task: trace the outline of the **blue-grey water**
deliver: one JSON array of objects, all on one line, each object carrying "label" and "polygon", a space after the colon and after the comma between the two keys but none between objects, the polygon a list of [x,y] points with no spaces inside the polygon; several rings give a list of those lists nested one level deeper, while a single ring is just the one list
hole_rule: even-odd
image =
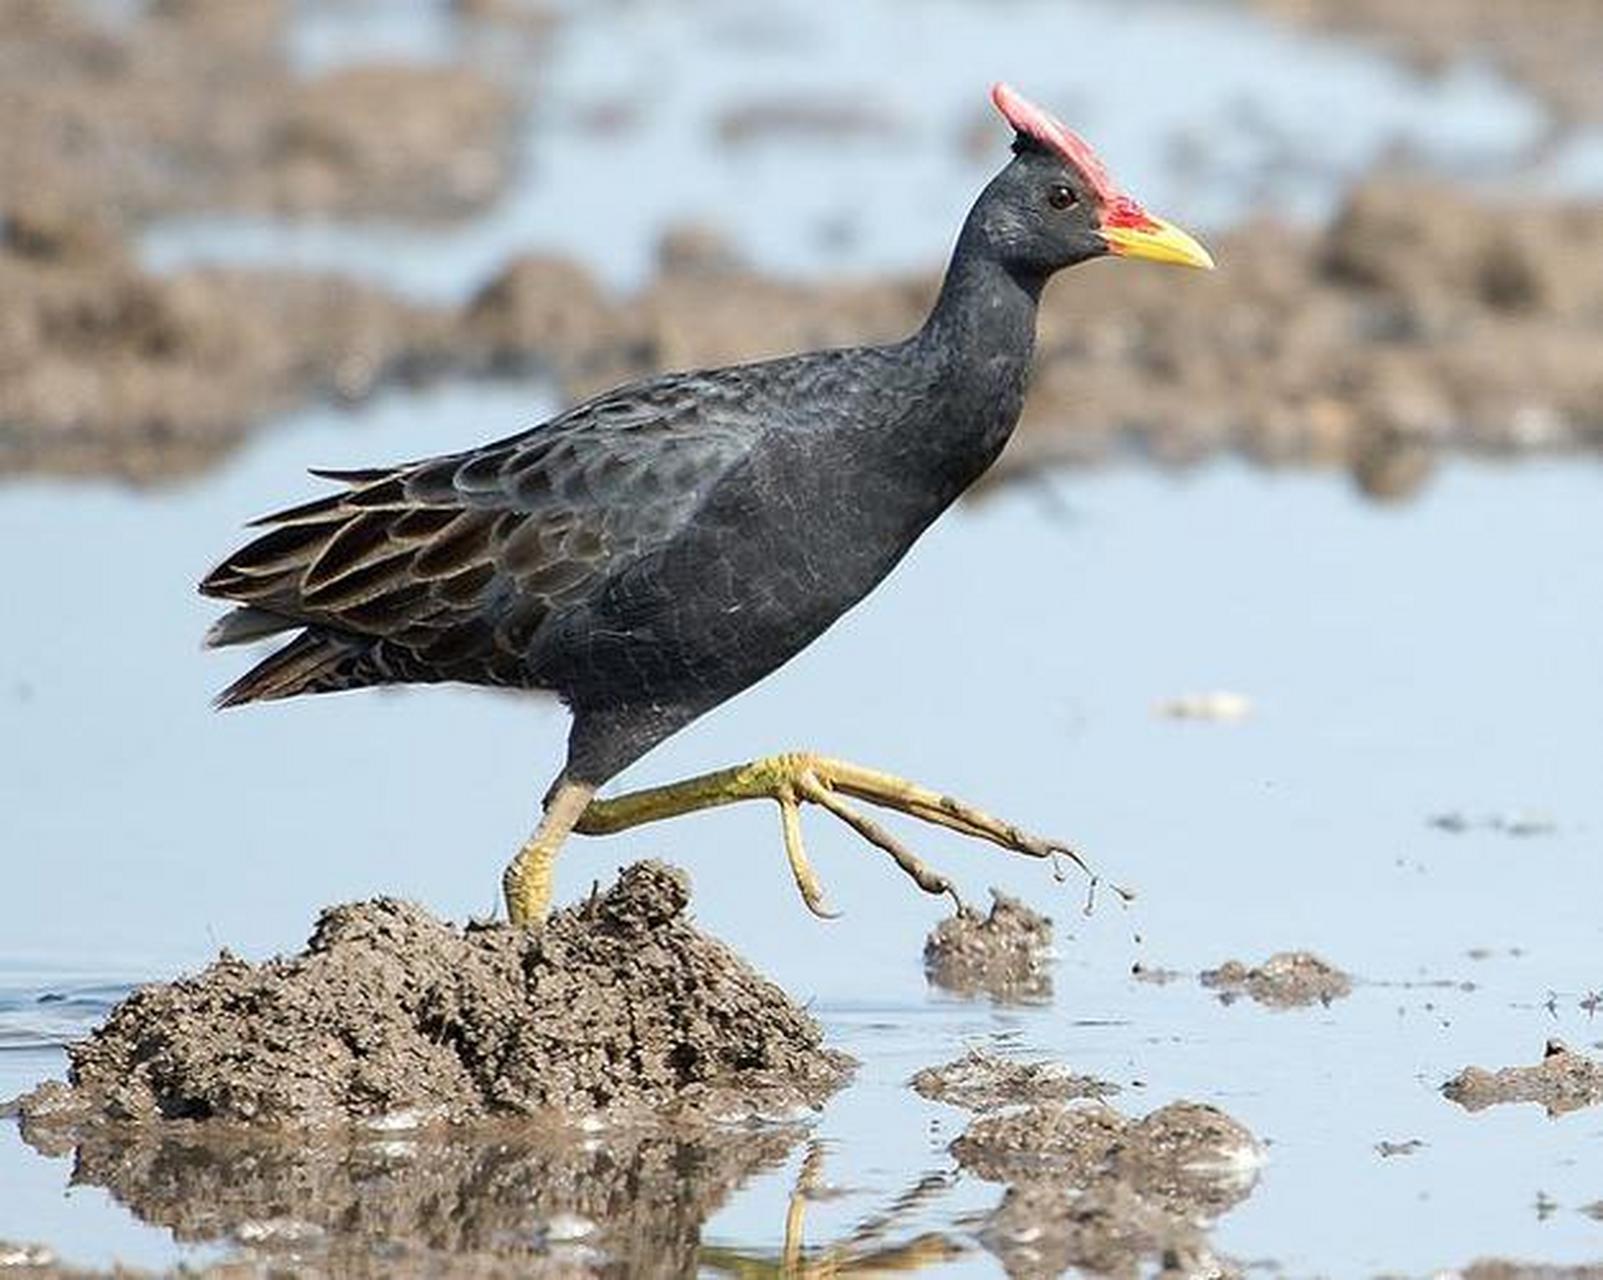
[{"label": "blue-grey water", "polygon": [[[918,963],[923,936],[943,909],[825,816],[807,814],[808,841],[842,920],[821,925],[794,898],[769,810],[738,808],[569,848],[559,868],[563,898],[649,853],[692,870],[698,918],[811,1006],[863,1071],[818,1120],[830,1181],[850,1194],[811,1206],[809,1234],[826,1241],[933,1169],[965,1118],[906,1089],[914,1070],[992,1041],[1125,1083],[1120,1105],[1142,1111],[1179,1097],[1218,1103],[1271,1144],[1259,1187],[1213,1234],[1221,1252],[1303,1274],[1427,1273],[1492,1253],[1565,1263],[1603,1254],[1603,1236],[1581,1208],[1603,1196],[1603,1112],[1550,1119],[1530,1105],[1466,1115],[1436,1091],[1462,1065],[1534,1062],[1550,1035],[1584,1048],[1603,1036],[1580,1002],[1603,978],[1598,886],[1603,730],[1603,475],[1593,463],[1453,463],[1408,506],[1370,506],[1335,474],[1265,474],[1228,461],[1177,475],[1138,467],[1061,474],[962,506],[933,530],[880,592],[788,668],[664,746],[623,781],[656,782],[773,750],[807,745],[924,779],[1077,845],[1139,897],[1080,917],[1081,885],[944,833],[898,828],[975,900],[995,884],[1053,912],[1062,952],[1051,1006],[1001,1009],[931,994]],[[456,919],[492,910],[498,874],[560,761],[565,716],[542,700],[444,688],[331,698],[216,715],[207,700],[250,656],[202,654],[198,639],[214,612],[191,587],[248,517],[314,490],[305,465],[355,465],[460,447],[538,420],[555,402],[539,383],[474,383],[384,395],[358,410],[310,409],[280,423],[206,479],[147,494],[87,483],[11,482],[0,501],[0,1099],[63,1069],[62,1043],[86,1030],[130,984],[201,966],[223,945],[251,957],[297,948],[321,905],[381,893],[407,894]],[[1543,127],[1536,104],[1475,65],[1427,82],[1358,49],[1288,34],[1225,5],[1077,4],[963,2],[748,6],[702,1],[576,7],[542,63],[521,177],[504,203],[463,229],[430,232],[205,218],[158,225],[144,247],[156,266],[209,258],[336,265],[430,297],[459,297],[524,246],[568,251],[620,286],[644,276],[661,226],[678,216],[713,220],[762,266],[795,273],[924,265],[938,259],[985,168],[958,145],[994,75],[1011,78],[1082,125],[1136,192],[1186,223],[1223,225],[1262,201],[1314,218],[1387,147],[1409,145],[1451,171],[1518,154]],[[206,1262],[217,1247],[182,1245],[27,1147],[0,1123],[0,1239],[44,1240],[79,1264]],[[1353,996],[1326,1009],[1279,1013],[1217,1000],[1188,976],[1162,987],[1131,978],[1132,964],[1185,970],[1311,947],[1360,979]],[[457,30],[432,7],[365,2],[304,7],[294,53],[309,70],[368,53],[437,57]],[[846,89],[886,116],[890,132],[857,139],[719,146],[719,113],[753,100],[837,96]],[[776,1247],[799,1153],[741,1189],[706,1227],[709,1240]],[[1219,688],[1248,696],[1254,710],[1239,724],[1179,722],[1154,714],[1162,699]],[[961,1178],[907,1225],[955,1232],[1000,1189]],[[633,128],[586,134],[578,121],[620,103]],[[995,1275],[995,1263],[973,1251],[948,1273]],[[1374,1144],[1418,1138],[1416,1153],[1384,1160]],[[1460,835],[1430,825],[1442,813],[1469,820]]]}]

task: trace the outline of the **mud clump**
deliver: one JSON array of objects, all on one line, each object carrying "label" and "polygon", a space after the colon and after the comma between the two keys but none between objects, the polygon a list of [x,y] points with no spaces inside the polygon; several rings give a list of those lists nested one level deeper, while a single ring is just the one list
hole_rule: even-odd
[{"label": "mud clump", "polygon": [[973,1049],[960,1058],[940,1066],[927,1068],[914,1075],[909,1083],[920,1096],[973,1111],[990,1111],[1016,1105],[1108,1096],[1119,1092],[1119,1085],[1075,1072],[1051,1061],[1025,1062],[1004,1058],[981,1049]]},{"label": "mud clump", "polygon": [[999,1003],[1038,1003],[1050,1001],[1053,989],[1050,968],[1053,936],[1052,921],[1012,897],[992,889],[993,902],[989,914],[965,905],[953,916],[941,921],[925,940],[924,960],[927,979],[936,987],[965,997],[988,996]]},{"label": "mud clump", "polygon": [[1284,952],[1274,954],[1259,966],[1251,967],[1233,959],[1198,976],[1202,985],[1218,991],[1221,1001],[1228,1004],[1243,996],[1269,1008],[1286,1009],[1319,1004],[1326,1006],[1350,994],[1353,985],[1349,976],[1317,956],[1307,952]]},{"label": "mud clump", "polygon": [[1148,1274],[1155,1264],[1187,1274],[1205,1274],[1219,1269],[1203,1228],[1250,1193],[1262,1160],[1262,1148],[1245,1128],[1218,1109],[1194,1103],[1176,1102],[1135,1121],[1101,1102],[1039,1105],[977,1119],[951,1146],[963,1168],[985,1179],[1010,1183],[1009,1189],[980,1232],[982,1243],[1001,1260],[1011,1276],[1050,1276],[1075,1268],[1099,1274]]},{"label": "mud clump", "polygon": [[1504,1068],[1492,1071],[1470,1065],[1442,1086],[1443,1094],[1472,1113],[1500,1103],[1539,1102],[1551,1117],[1603,1103],[1603,1063],[1574,1051],[1557,1040],[1549,1040],[1540,1063],[1530,1066]]},{"label": "mud clump", "polygon": [[392,1129],[525,1116],[572,1122],[594,1117],[613,1123],[705,1122],[786,1114],[819,1103],[847,1079],[850,1060],[823,1047],[820,1029],[781,990],[687,921],[688,881],[678,870],[648,861],[626,869],[610,890],[554,915],[539,932],[494,925],[449,926],[410,904],[384,899],[325,911],[303,954],[254,965],[226,954],[200,975],[141,989],[116,1007],[100,1030],[70,1050],[69,1084],[45,1083],[21,1101],[21,1115],[29,1131],[88,1125],[194,1121],[282,1129],[376,1126]]}]

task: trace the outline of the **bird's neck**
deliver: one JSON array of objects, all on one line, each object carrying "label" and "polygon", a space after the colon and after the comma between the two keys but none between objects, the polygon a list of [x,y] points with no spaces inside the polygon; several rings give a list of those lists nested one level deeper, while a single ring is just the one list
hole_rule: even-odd
[{"label": "bird's neck", "polygon": [[948,268],[937,302],[923,328],[910,340],[917,361],[931,381],[929,403],[939,408],[920,426],[925,457],[938,457],[951,483],[942,487],[943,497],[953,497],[990,466],[1010,438],[1022,408],[1033,353],[1038,300],[1044,280],[1019,279],[989,252],[967,226]]},{"label": "bird's neck", "polygon": [[935,305],[915,340],[953,381],[982,388],[999,380],[1008,382],[1026,377],[1034,346],[1038,302],[1045,278],[1019,277],[989,252],[973,225],[966,226],[954,252]]}]

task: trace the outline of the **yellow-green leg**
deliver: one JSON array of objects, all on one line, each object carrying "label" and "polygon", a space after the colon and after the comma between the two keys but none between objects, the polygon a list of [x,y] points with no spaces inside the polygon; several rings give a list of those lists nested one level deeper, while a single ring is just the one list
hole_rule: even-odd
[{"label": "yellow-green leg", "polygon": [[549,908],[555,860],[564,842],[594,796],[595,788],[585,784],[564,780],[553,791],[539,825],[503,873],[503,891],[509,918],[514,925],[529,926],[542,922]]},{"label": "yellow-green leg", "polygon": [[750,799],[771,799],[779,805],[785,850],[798,889],[810,911],[828,916],[821,888],[802,843],[799,813],[801,802],[816,803],[838,817],[869,842],[886,852],[921,889],[933,894],[947,894],[959,902],[951,881],[931,869],[878,825],[847,803],[843,796],[864,800],[1037,859],[1065,855],[1084,869],[1084,862],[1067,845],[1032,835],[956,799],[887,773],[812,753],[789,753],[767,757],[672,784],[640,790],[613,798],[591,798],[570,828],[585,835],[609,834],[654,821]]}]

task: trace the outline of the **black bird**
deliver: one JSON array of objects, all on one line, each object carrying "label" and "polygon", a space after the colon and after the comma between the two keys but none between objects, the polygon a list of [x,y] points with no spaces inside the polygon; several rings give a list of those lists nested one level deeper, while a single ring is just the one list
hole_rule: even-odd
[{"label": "black bird", "polygon": [[387,684],[450,681],[555,691],[573,712],[566,764],[545,797],[543,819],[502,877],[511,919],[537,923],[549,907],[553,861],[569,832],[600,834],[707,807],[760,796],[778,802],[789,864],[808,907],[823,914],[822,896],[801,844],[799,804],[817,802],[888,853],[927,892],[953,889],[847,801],[852,796],[1036,857],[1067,851],[939,793],[858,765],[803,753],[773,756],[693,779],[605,800],[596,790],[660,742],[795,656],[881,581],[922,533],[995,459],[1014,429],[1026,390],[1041,288],[1056,271],[1108,253],[1211,268],[1204,248],[1118,191],[1088,145],[1049,114],[1000,83],[991,98],[1016,133],[1012,159],[983,190],[964,223],[934,309],[920,330],[899,343],[821,351],[733,367],[665,375],[611,390],[525,432],[461,453],[373,470],[315,473],[343,484],[341,491],[255,522],[266,530],[208,575],[199,590],[241,604],[211,628],[207,643],[221,647],[299,628],[300,633],[219,695],[220,706]]}]

